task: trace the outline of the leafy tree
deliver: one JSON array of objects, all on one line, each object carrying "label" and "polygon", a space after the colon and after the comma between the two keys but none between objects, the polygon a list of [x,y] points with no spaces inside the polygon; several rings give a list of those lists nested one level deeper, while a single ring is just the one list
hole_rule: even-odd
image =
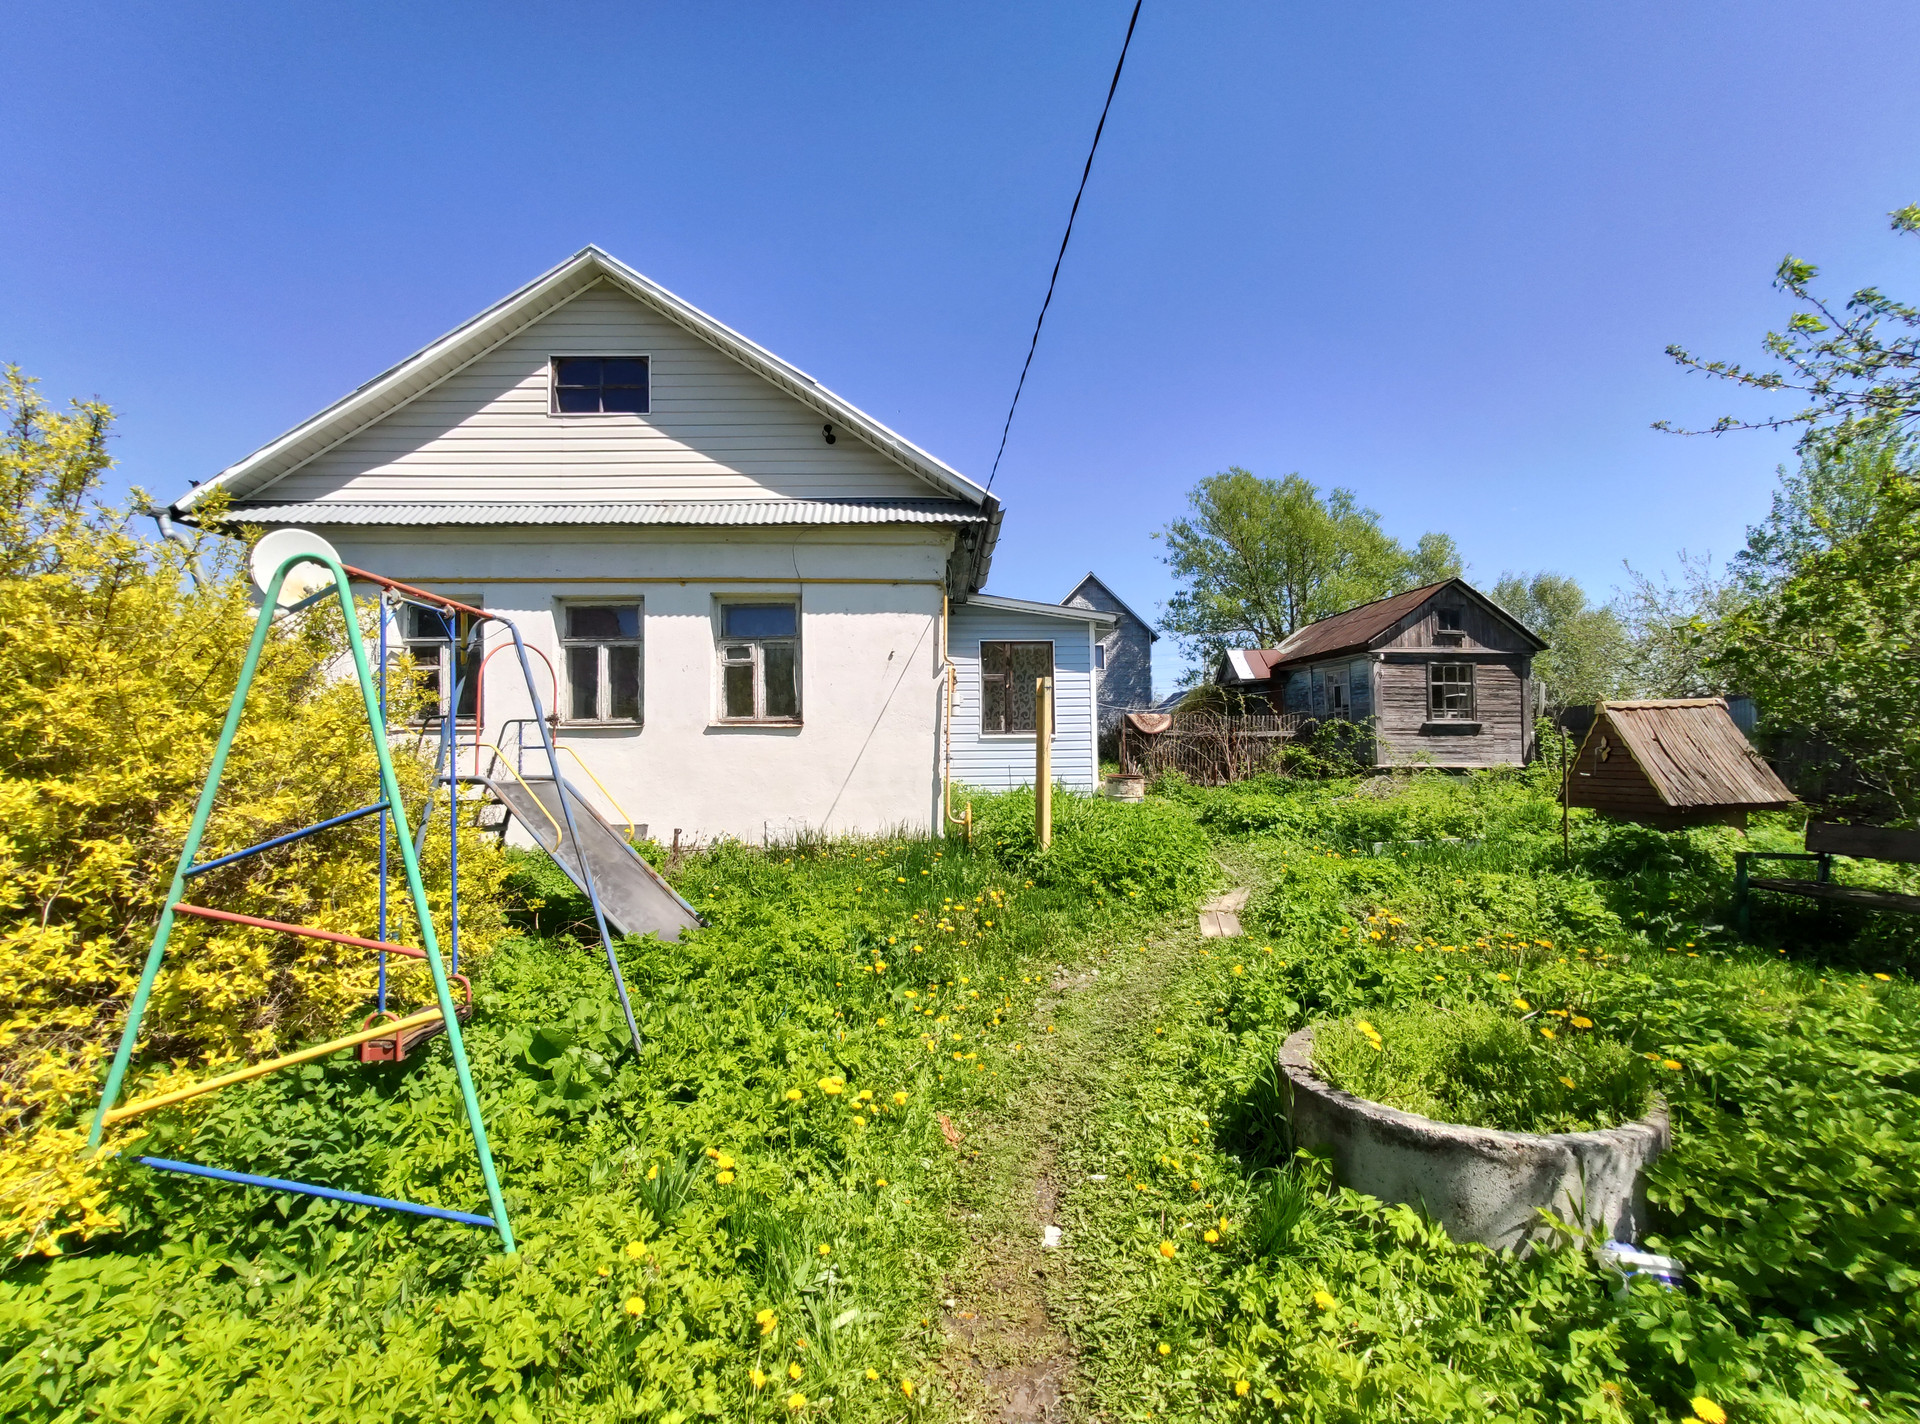
[{"label": "leafy tree", "polygon": [[[1874,287],[1859,289],[1840,309],[1811,291],[1819,269],[1789,254],[1780,262],[1773,284],[1800,305],[1783,332],[1769,332],[1763,345],[1786,369],[1757,371],[1732,362],[1702,360],[1678,345],[1667,347],[1668,354],[1688,369],[1750,389],[1797,393],[1805,403],[1792,414],[1752,421],[1725,415],[1708,428],[1711,434],[1740,430],[1800,428],[1802,450],[1842,445],[1861,435],[1880,436],[1911,431],[1920,420],[1920,307],[1893,300]],[[1920,205],[1909,205],[1890,215],[1895,232],[1920,237]],[[1654,428],[1674,431],[1672,423],[1661,421]]]},{"label": "leafy tree", "polygon": [[1549,643],[1549,648],[1534,659],[1534,673],[1546,689],[1549,702],[1556,707],[1597,702],[1620,694],[1629,654],[1626,632],[1618,615],[1608,606],[1592,606],[1577,580],[1545,571],[1540,574],[1504,574],[1492,590],[1492,598]]},{"label": "leafy tree", "polygon": [[1615,605],[1626,632],[1628,651],[1623,680],[1626,690],[1637,697],[1660,698],[1715,696],[1743,690],[1731,685],[1728,673],[1715,662],[1724,642],[1725,621],[1743,605],[1746,597],[1737,582],[1716,571],[1711,558],[1679,552],[1680,578],[1663,574],[1657,579],[1626,565],[1630,585]]},{"label": "leafy tree", "polygon": [[1166,560],[1182,586],[1168,602],[1163,628],[1178,637],[1189,661],[1203,669],[1232,646],[1272,646],[1301,626],[1360,603],[1460,574],[1462,562],[1450,536],[1428,532],[1410,550],[1383,532],[1377,512],[1360,506],[1352,491],[1336,488],[1325,493],[1297,473],[1272,481],[1235,467],[1200,481],[1188,495],[1190,513],[1159,532],[1168,549]]},{"label": "leafy tree", "polygon": [[1732,570],[1756,594],[1787,581],[1805,559],[1863,533],[1872,522],[1888,478],[1920,469],[1920,441],[1893,430],[1874,433],[1862,432],[1841,445],[1811,449],[1804,454],[1797,470],[1778,469],[1779,483],[1767,518],[1749,529],[1747,546],[1732,559]]},{"label": "leafy tree", "polygon": [[1897,469],[1884,474],[1861,527],[1797,559],[1783,582],[1744,604],[1723,623],[1714,668],[1752,693],[1775,727],[1791,729],[1816,770],[1838,774],[1830,791],[1837,803],[1864,815],[1920,823],[1920,477]]},{"label": "leafy tree", "polygon": [[[240,548],[209,536],[198,551],[140,536],[129,512],[97,504],[112,413],[98,402],[53,410],[15,367],[0,371],[0,1224],[0,1243],[11,1252],[58,1251],[63,1236],[88,1236],[114,1224],[98,1173],[76,1156],[177,858],[254,622]],[[366,804],[377,784],[374,753],[357,687],[332,675],[345,646],[338,610],[281,622],[266,648],[203,849],[209,859]],[[181,920],[146,1018],[142,1051],[179,1066],[247,1056],[333,1032],[364,1014],[374,971],[364,958],[320,952],[267,932]],[[374,926],[374,821],[364,820],[203,877],[196,889],[218,907],[364,934]],[[491,846],[476,831],[462,841],[462,950],[483,952],[501,925],[489,896],[501,873]],[[446,904],[445,836],[428,837],[425,869],[433,900]],[[417,757],[399,757],[397,768],[411,808],[426,797],[428,767]],[[425,976],[402,968],[393,981],[403,1002],[421,1003]],[[397,896],[391,935],[411,935],[408,903]],[[402,676],[394,697],[403,718],[413,683]],[[202,580],[191,588],[184,574],[197,551]]]}]

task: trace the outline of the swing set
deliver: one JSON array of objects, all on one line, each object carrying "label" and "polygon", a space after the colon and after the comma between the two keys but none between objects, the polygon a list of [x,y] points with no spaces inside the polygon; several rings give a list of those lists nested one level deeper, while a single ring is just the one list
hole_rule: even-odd
[{"label": "swing set", "polygon": [[[544,714],[521,633],[510,619],[344,564],[324,538],[290,528],[266,536],[254,550],[251,569],[264,601],[89,1133],[87,1151],[97,1151],[109,1126],[286,1068],[356,1048],[361,1063],[399,1062],[431,1035],[446,1035],[492,1214],[484,1215],[151,1156],[135,1158],[150,1169],[466,1224],[495,1231],[506,1254],[516,1251],[459,1024],[471,1015],[472,985],[459,971],[458,829],[461,778],[456,765],[457,712],[462,692],[462,623],[470,650],[479,650],[489,624],[508,632],[556,783],[559,779],[551,726]],[[371,951],[377,958],[376,1008],[357,1032],[117,1107],[138,1033],[177,918],[183,916]],[[196,861],[267,636],[276,619],[295,614],[337,597],[378,766],[380,799],[366,806],[206,862]],[[379,924],[372,939],[187,903],[188,884],[199,875],[371,816],[379,816]],[[394,608],[415,608],[437,617],[447,636],[447,673],[442,677],[437,752],[418,831],[411,835],[389,744],[387,709],[388,619]],[[447,788],[450,868],[449,965],[443,959],[419,866],[440,786]],[[583,854],[570,796],[557,798],[636,1053],[641,1040],[598,891]],[[403,1017],[388,1009],[388,955],[426,962],[432,978],[436,1006]],[[397,847],[406,890],[422,944],[411,947],[388,939],[390,843]],[[350,581],[379,588],[379,673],[371,672],[350,589]]]}]

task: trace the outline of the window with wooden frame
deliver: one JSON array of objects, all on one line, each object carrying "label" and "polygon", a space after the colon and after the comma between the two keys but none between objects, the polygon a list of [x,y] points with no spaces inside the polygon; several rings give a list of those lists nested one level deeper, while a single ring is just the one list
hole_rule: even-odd
[{"label": "window with wooden frame", "polygon": [[555,415],[645,414],[650,412],[650,357],[636,356],[552,356],[550,412]]},{"label": "window with wooden frame", "polygon": [[719,609],[720,634],[718,657],[720,721],[737,723],[796,723],[800,721],[798,603],[791,601],[724,602]]},{"label": "window with wooden frame", "polygon": [[[403,646],[412,659],[417,686],[425,698],[425,716],[436,719],[444,717],[449,689],[458,684],[456,719],[471,723],[479,707],[479,674],[482,655],[480,647],[468,645],[475,621],[471,614],[449,613],[408,603],[400,609],[400,629]],[[477,596],[462,596],[457,601],[477,605]],[[459,644],[457,657],[449,636]]]},{"label": "window with wooden frame", "polygon": [[642,720],[642,658],[641,605],[638,601],[618,602],[567,603],[563,607],[562,648],[565,667],[568,721],[579,723],[635,724]]},{"label": "window with wooden frame", "polygon": [[1037,681],[1054,676],[1054,644],[1050,641],[1020,642],[982,642],[980,646],[981,730],[984,735],[1035,733],[1037,729]]},{"label": "window with wooden frame", "polygon": [[1428,664],[1429,705],[1428,720],[1474,720],[1474,666],[1470,663],[1445,662]]}]

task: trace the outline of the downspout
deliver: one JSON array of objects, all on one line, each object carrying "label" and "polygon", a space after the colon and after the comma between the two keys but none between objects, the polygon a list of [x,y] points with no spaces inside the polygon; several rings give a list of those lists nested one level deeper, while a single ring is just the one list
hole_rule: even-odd
[{"label": "downspout", "polygon": [[951,733],[957,676],[957,668],[950,655],[949,629],[950,601],[948,592],[943,589],[941,648],[946,695],[943,725],[943,782],[942,805],[943,831],[946,824],[961,825],[964,829],[968,845],[972,844],[972,811],[970,801],[962,817],[952,814]]},{"label": "downspout", "polygon": [[198,592],[202,584],[197,564],[197,546],[192,538],[173,524],[171,508],[167,507],[156,507],[149,505],[145,512],[155,520],[160,535],[163,540],[178,544],[186,550],[186,567],[191,588]]}]

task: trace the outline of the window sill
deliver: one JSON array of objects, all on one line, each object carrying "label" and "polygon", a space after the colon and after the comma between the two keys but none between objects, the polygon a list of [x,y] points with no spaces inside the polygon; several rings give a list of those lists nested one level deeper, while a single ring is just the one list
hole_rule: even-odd
[{"label": "window sill", "polygon": [[1421,731],[1424,735],[1447,733],[1466,735],[1478,734],[1482,729],[1482,724],[1479,720],[1463,719],[1429,719],[1422,724]]},{"label": "window sill", "polygon": [[797,730],[803,727],[803,720],[796,719],[717,719],[709,722],[708,730],[713,731],[736,730]]},{"label": "window sill", "polygon": [[644,728],[644,722],[637,720],[599,720],[563,720],[557,724],[556,730],[565,731],[621,731],[636,732]]}]

